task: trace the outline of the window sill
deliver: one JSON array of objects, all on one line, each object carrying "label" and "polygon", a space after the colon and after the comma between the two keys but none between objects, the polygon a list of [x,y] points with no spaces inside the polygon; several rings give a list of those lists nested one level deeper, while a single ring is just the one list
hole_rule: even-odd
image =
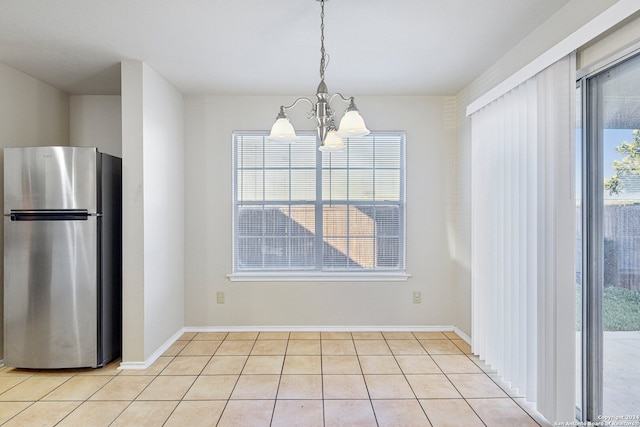
[{"label": "window sill", "polygon": [[340,282],[378,282],[407,281],[412,275],[402,272],[380,272],[370,273],[328,272],[275,272],[271,273],[259,272],[254,273],[248,272],[228,274],[227,277],[230,281],[255,282],[319,282],[323,281]]}]

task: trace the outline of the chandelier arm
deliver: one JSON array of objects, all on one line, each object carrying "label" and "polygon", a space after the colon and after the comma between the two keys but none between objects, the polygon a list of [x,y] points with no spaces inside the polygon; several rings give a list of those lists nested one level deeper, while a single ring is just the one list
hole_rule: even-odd
[{"label": "chandelier arm", "polygon": [[355,98],[351,97],[347,98],[340,93],[336,93],[332,95],[331,95],[328,102],[329,102],[330,105],[331,103],[335,97],[339,97],[342,101],[349,103]]},{"label": "chandelier arm", "polygon": [[311,105],[312,109],[315,105],[311,100],[305,97],[302,97],[295,100],[294,103],[289,106],[283,106],[281,107],[285,110],[289,110],[293,108],[301,101],[306,101]]}]

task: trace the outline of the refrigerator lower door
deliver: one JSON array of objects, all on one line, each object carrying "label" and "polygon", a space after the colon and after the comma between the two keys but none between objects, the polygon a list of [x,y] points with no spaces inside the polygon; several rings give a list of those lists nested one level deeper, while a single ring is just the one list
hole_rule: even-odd
[{"label": "refrigerator lower door", "polygon": [[31,218],[23,221],[6,215],[4,219],[5,241],[5,284],[4,309],[5,365],[13,367],[43,369],[83,367],[95,367],[97,360],[98,327],[97,322],[98,257],[97,250],[97,216],[88,216],[81,220],[38,220]]}]

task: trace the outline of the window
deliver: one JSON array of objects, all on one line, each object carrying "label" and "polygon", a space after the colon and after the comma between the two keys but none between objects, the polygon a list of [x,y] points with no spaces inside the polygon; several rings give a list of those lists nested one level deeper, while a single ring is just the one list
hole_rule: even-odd
[{"label": "window", "polygon": [[268,141],[266,133],[238,132],[233,135],[234,151],[234,273],[253,272],[403,272],[405,267],[405,137],[404,133],[373,133],[365,137],[347,139],[344,152],[319,152],[315,134],[308,133],[300,135],[298,141],[291,144]]}]

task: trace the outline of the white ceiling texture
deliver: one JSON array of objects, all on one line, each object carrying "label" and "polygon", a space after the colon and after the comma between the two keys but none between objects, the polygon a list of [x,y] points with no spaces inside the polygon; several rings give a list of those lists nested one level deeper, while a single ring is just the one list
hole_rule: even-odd
[{"label": "white ceiling texture", "polygon": [[[139,60],[145,62],[185,94],[258,95],[294,95],[314,92],[319,80],[320,44],[320,2],[313,0],[0,0],[0,61],[71,94],[118,94],[120,90],[119,63],[123,60]],[[564,0],[327,0],[325,7],[325,46],[330,59],[326,72],[326,82],[331,92],[344,91],[354,95],[432,95],[455,94],[568,2]]]}]

